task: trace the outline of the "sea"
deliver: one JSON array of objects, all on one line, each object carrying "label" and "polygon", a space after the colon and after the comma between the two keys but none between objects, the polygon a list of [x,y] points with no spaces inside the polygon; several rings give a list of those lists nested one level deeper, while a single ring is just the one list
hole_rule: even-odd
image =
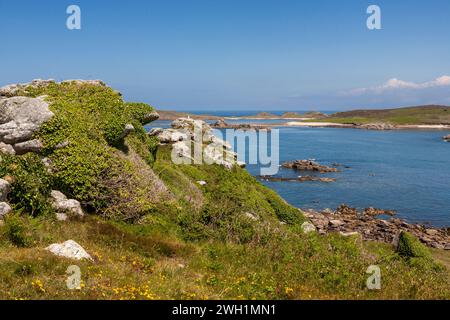
[{"label": "sea", "polygon": [[[311,159],[328,166],[339,164],[340,172],[323,174],[300,172],[280,167],[277,177],[294,178],[300,175],[312,175],[337,179],[333,183],[315,182],[278,182],[260,181],[265,185],[274,190],[287,201],[298,208],[321,210],[327,208],[334,209],[343,204],[361,209],[372,207],[397,211],[397,216],[412,223],[428,224],[438,227],[450,227],[450,143],[443,142],[442,137],[450,132],[443,131],[409,130],[385,131],[374,131],[355,129],[329,128],[307,128],[282,126],[277,128],[279,132],[279,163],[300,159]],[[267,167],[258,163],[247,165],[246,169],[257,178],[261,173],[261,167]],[[229,117],[250,115],[256,112],[220,112],[215,114]],[[171,121],[156,121],[147,127],[168,127]],[[245,160],[249,162],[249,151],[259,146],[247,144]],[[226,120],[230,123],[249,122],[248,120]],[[273,122],[275,120],[253,120],[258,123]]]}]

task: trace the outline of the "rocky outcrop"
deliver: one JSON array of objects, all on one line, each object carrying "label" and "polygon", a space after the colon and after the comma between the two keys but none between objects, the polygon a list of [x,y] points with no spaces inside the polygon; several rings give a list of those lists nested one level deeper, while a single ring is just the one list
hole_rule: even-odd
[{"label": "rocky outcrop", "polygon": [[159,115],[156,111],[153,111],[147,114],[143,117],[142,122],[144,125],[154,121],[158,120],[160,116]]},{"label": "rocky outcrop", "polygon": [[[192,163],[203,164],[218,164],[230,169],[235,165],[242,166],[246,165],[237,161],[237,154],[232,151],[230,144],[218,138],[213,134],[212,129],[205,121],[188,118],[180,118],[173,121],[170,129],[154,128],[147,134],[157,137],[160,143],[164,145],[172,145],[172,152],[173,160],[179,163],[194,164]],[[194,153],[198,147],[201,147],[201,153],[196,155]]]},{"label": "rocky outcrop", "polygon": [[335,168],[322,165],[314,161],[310,160],[294,160],[296,161],[287,162],[282,164],[282,167],[296,170],[301,171],[312,171],[322,173],[339,172],[339,170]]},{"label": "rocky outcrop", "polygon": [[49,105],[43,100],[39,98],[19,97],[11,97],[13,98],[0,99],[0,150],[8,154],[23,154],[29,152],[38,152],[42,150],[42,145],[40,141],[33,139],[33,135],[37,132],[42,124],[50,119],[54,115],[49,109]]},{"label": "rocky outcrop", "polygon": [[313,181],[329,183],[337,181],[333,178],[326,178],[310,176],[299,176],[296,178],[288,178],[272,176],[258,176],[259,179],[263,181],[270,182],[315,182]]},{"label": "rocky outcrop", "polygon": [[254,124],[249,124],[245,123],[241,124],[230,124],[226,123],[223,119],[221,119],[212,124],[211,127],[217,129],[231,129],[247,131],[250,130],[265,130],[270,131],[271,129],[270,127],[262,125]]},{"label": "rocky outcrop", "polygon": [[344,236],[350,236],[357,235],[366,240],[379,241],[389,243],[394,243],[398,240],[398,236],[401,231],[406,231],[412,234],[427,246],[442,249],[450,250],[450,236],[448,230],[428,227],[416,224],[410,224],[403,220],[396,218],[392,218],[388,220],[376,218],[379,215],[392,215],[395,211],[371,208],[367,208],[361,212],[354,208],[349,207],[345,205],[342,205],[335,211],[327,209],[320,212],[313,210],[304,210],[305,215],[318,230],[319,234],[324,234],[336,232]]},{"label": "rocky outcrop", "polygon": [[79,217],[83,217],[84,213],[82,209],[79,201],[72,199],[68,199],[64,194],[59,191],[53,190],[51,193],[50,198],[52,205],[53,209],[56,211],[57,215],[56,214],[57,219],[62,221],[67,220],[68,215]]},{"label": "rocky outcrop", "polygon": [[93,260],[92,258],[79,244],[72,240],[68,240],[63,243],[57,243],[50,245],[45,249],[58,256],[76,260]]}]

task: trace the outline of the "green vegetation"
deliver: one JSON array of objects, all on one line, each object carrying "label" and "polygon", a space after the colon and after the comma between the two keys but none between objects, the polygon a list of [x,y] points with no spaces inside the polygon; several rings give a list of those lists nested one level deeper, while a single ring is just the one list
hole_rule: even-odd
[{"label": "green vegetation", "polygon": [[[44,155],[52,164],[50,173],[37,155],[1,156],[0,174],[13,184],[8,200],[15,212],[8,215],[0,229],[0,299],[344,299],[448,299],[450,295],[449,272],[424,252],[409,235],[402,236],[399,253],[390,245],[361,241],[357,238],[334,235],[303,234],[300,230],[305,219],[300,211],[283,201],[277,194],[263,186],[246,171],[237,167],[229,170],[217,165],[176,165],[170,161],[170,147],[157,147],[157,143],[146,135],[142,125],[144,115],[153,109],[147,105],[124,103],[119,94],[107,87],[66,82],[23,92],[34,97],[45,94],[55,115],[40,131],[39,136],[45,143]],[[61,190],[70,197],[81,201],[90,214],[84,218],[63,222],[57,221],[47,199],[51,189]],[[91,254],[94,260],[76,262],[54,256],[43,248],[51,244],[74,239]],[[371,265],[379,265],[382,273],[382,290],[371,291],[366,288],[367,269]],[[67,267],[76,263],[82,271],[81,289],[72,291],[66,288]],[[126,123],[132,123],[136,130],[125,139],[120,139]],[[432,252],[447,266],[448,253],[441,250]],[[57,146],[67,141],[68,145],[61,148]],[[207,185],[198,184],[202,179]]]},{"label": "green vegetation", "polygon": [[422,106],[420,107],[414,107],[394,109],[376,110],[359,110],[336,113],[325,119],[317,119],[317,121],[321,121],[338,123],[351,124],[383,123],[387,123],[395,125],[450,125],[450,107],[446,106]]}]

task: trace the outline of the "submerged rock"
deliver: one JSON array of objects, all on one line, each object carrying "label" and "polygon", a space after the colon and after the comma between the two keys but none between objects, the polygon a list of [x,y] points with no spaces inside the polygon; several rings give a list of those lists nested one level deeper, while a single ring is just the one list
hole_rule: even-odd
[{"label": "submerged rock", "polygon": [[443,137],[444,140],[448,142],[450,142],[450,134],[448,135]]},{"label": "submerged rock", "polygon": [[93,260],[92,258],[79,244],[72,240],[69,240],[59,244],[57,243],[53,244],[47,247],[46,249],[55,255],[71,259],[78,260]]}]

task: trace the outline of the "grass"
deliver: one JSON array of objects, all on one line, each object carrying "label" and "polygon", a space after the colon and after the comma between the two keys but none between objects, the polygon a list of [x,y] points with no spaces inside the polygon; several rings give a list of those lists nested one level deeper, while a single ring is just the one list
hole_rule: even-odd
[{"label": "grass", "polygon": [[359,110],[336,113],[325,119],[317,119],[317,121],[321,121],[338,123],[349,124],[385,123],[396,125],[450,125],[450,107],[444,106],[422,106],[420,107],[414,107],[394,109],[376,110]]}]

